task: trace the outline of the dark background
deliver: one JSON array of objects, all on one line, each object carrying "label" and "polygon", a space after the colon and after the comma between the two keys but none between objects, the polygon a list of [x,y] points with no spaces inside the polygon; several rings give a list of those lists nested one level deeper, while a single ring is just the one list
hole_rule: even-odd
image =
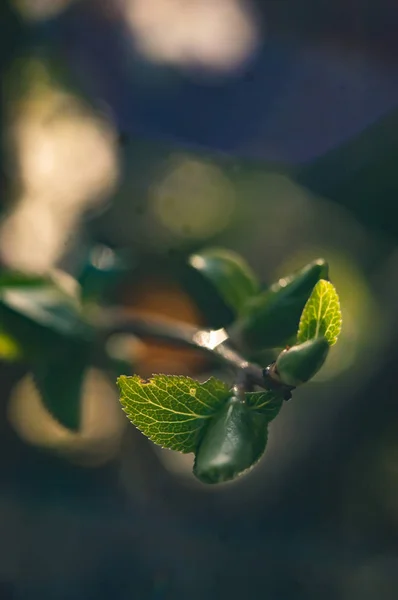
[{"label": "dark background", "polygon": [[[240,64],[215,69],[216,55],[200,54],[213,39],[195,35],[200,20],[186,19],[187,40],[202,40],[182,63],[183,50],[171,60],[145,56],[119,4],[100,0],[74,1],[50,18],[33,19],[26,2],[1,4],[1,67],[4,86],[2,121],[2,261],[27,268],[46,237],[41,203],[15,235],[32,241],[23,254],[21,241],[13,248],[6,222],[28,190],[21,147],[8,131],[20,116],[12,111],[40,80],[36,70],[25,76],[24,64],[34,57],[51,76],[41,98],[45,123],[74,117],[84,102],[84,115],[105,121],[113,136],[113,147],[120,172],[117,182],[93,193],[104,200],[83,204],[76,220],[65,220],[63,248],[45,266],[60,266],[76,277],[91,244],[102,243],[129,252],[130,269],[113,295],[133,310],[144,308],[206,325],[206,318],[180,288],[173,272],[173,257],[212,243],[242,252],[265,284],[321,254],[328,260],[343,306],[344,333],[320,377],[295,396],[271,428],[268,452],[254,471],[237,482],[212,489],[196,483],[190,473],[190,460],[156,448],[114,415],[112,432],[103,427],[95,444],[87,431],[83,449],[72,439],[62,447],[44,431],[34,436],[23,422],[27,405],[11,410],[17,382],[27,374],[22,367],[1,363],[0,472],[0,599],[215,598],[324,599],[394,599],[398,592],[398,407],[396,390],[398,269],[397,239],[398,79],[398,7],[392,0],[329,2],[307,0],[265,1],[242,5],[259,29],[257,43]],[[203,377],[211,367],[197,358],[152,345],[134,359],[138,372],[175,371]],[[59,185],[51,195],[57,207],[75,180],[98,163],[92,144],[84,163],[65,162],[64,169],[53,168]],[[153,12],[164,15],[166,33],[183,12],[182,5],[154,1]],[[94,388],[99,420],[112,422],[108,400],[100,400],[112,391]],[[52,111],[51,85],[67,91],[66,104]],[[68,158],[85,139],[86,129],[72,128]],[[41,137],[32,148],[25,152],[40,152]],[[203,30],[211,32],[212,12]],[[18,392],[30,402],[27,387]],[[48,128],[61,139],[66,133]]]}]

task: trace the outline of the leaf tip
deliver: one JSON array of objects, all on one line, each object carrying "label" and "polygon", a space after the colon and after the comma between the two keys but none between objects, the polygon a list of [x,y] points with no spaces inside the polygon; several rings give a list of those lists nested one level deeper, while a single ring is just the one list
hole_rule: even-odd
[{"label": "leaf tip", "polygon": [[327,261],[323,258],[318,258],[312,263],[316,266],[319,267],[320,277],[320,279],[324,279],[327,280],[329,276],[329,265]]},{"label": "leaf tip", "polygon": [[120,375],[116,380],[116,383],[120,390],[121,388],[122,390],[122,386],[125,381],[127,378],[128,377],[124,375]]}]

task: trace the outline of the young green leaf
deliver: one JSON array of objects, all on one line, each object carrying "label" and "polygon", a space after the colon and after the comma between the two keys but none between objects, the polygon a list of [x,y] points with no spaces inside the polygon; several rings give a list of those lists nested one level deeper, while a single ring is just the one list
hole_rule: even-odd
[{"label": "young green leaf", "polygon": [[259,292],[259,283],[252,269],[240,255],[230,250],[219,248],[210,248],[192,255],[188,259],[189,268],[184,271],[183,283],[207,318],[210,327],[217,329],[228,325],[233,322],[242,311],[247,301]]},{"label": "young green leaf", "polygon": [[121,394],[121,404],[130,421],[145,435],[155,443],[163,447],[187,453],[195,451],[198,445],[203,427],[214,414],[218,412],[232,394],[226,384],[214,378],[201,383],[188,377],[156,375],[148,381],[144,381],[137,376],[120,376],[117,381]]},{"label": "young green leaf", "polygon": [[284,350],[280,353],[276,361],[276,369],[282,383],[295,387],[308,381],[317,373],[324,363],[328,355],[329,349],[329,342],[323,337],[318,337],[293,346],[290,349]]},{"label": "young green leaf", "polygon": [[266,416],[250,409],[247,404],[235,397],[231,397],[208,423],[196,454],[193,472],[198,479],[205,483],[212,484],[228,481],[233,479],[251,467],[259,460],[265,449],[267,441],[267,428],[268,422]]},{"label": "young green leaf", "polygon": [[311,339],[323,337],[328,341],[329,345],[335,344],[341,331],[342,319],[339,299],[336,290],[331,282],[321,279],[314,288],[311,295],[306,304],[301,315],[297,337],[297,342],[301,343]]},{"label": "young green leaf", "polygon": [[281,279],[267,290],[248,300],[242,314],[229,331],[230,337],[239,347],[243,347],[248,351],[258,351],[267,348],[284,346],[296,332],[298,323],[304,307],[314,287],[320,279],[328,276],[328,264],[322,259],[318,259],[307,265],[299,271]]}]

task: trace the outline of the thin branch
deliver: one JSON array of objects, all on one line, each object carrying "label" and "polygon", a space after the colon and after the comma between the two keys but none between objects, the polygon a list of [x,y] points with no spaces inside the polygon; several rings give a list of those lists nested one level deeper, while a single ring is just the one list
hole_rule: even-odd
[{"label": "thin branch", "polygon": [[204,353],[214,360],[238,372],[240,381],[244,381],[248,388],[257,385],[264,389],[265,385],[262,368],[244,359],[239,353],[229,346],[226,333],[225,339],[219,343],[214,344],[214,332],[207,330],[202,330],[180,321],[165,318],[153,317],[152,315],[142,316],[128,314],[121,309],[113,309],[102,312],[100,316],[100,321],[97,325],[107,341],[112,335],[125,334],[131,334],[137,337],[151,339],[169,343],[176,346],[198,350]]}]

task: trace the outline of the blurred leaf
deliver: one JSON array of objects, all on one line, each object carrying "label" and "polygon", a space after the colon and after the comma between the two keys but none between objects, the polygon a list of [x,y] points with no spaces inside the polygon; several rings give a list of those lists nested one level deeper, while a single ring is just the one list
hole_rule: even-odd
[{"label": "blurred leaf", "polygon": [[184,282],[190,293],[199,307],[206,316],[210,327],[217,329],[231,324],[242,311],[248,299],[254,296],[259,290],[259,284],[255,275],[249,266],[240,255],[227,249],[211,248],[190,256],[188,262],[190,269],[185,278]]},{"label": "blurred leaf", "polygon": [[332,283],[324,280],[320,280],[313,289],[312,293],[305,306],[300,319],[297,341],[302,342],[324,336],[330,345],[334,345],[336,343],[342,327],[342,318],[338,294]]},{"label": "blurred leaf", "polygon": [[10,336],[0,331],[0,360],[11,361],[15,361],[19,360],[23,358],[23,353],[22,349],[18,343]]},{"label": "blurred leaf", "polygon": [[0,291],[0,303],[7,309],[19,314],[24,318],[65,335],[69,335],[79,322],[79,317],[75,306],[69,302],[65,295],[61,294],[53,287],[48,286],[38,289],[21,289],[15,290],[10,288]]},{"label": "blurred leaf", "polygon": [[188,377],[156,375],[147,382],[136,376],[131,377],[123,376],[119,377],[117,381],[121,394],[121,403],[130,421],[146,436],[155,443],[161,446],[186,453],[195,451],[197,447],[203,427],[207,421],[220,409],[231,394],[228,387],[221,381],[211,378],[202,384]]},{"label": "blurred leaf", "polygon": [[[22,288],[28,289],[42,286],[48,283],[48,279],[37,275],[31,275],[16,271],[4,270],[0,270],[0,298],[2,292],[9,288],[17,289]],[[0,359],[7,361],[16,361],[24,359],[24,353],[22,344],[16,340],[14,336],[10,332],[6,332],[5,318],[3,316],[0,328]],[[2,314],[0,305],[0,315]]]},{"label": "blurred leaf", "polygon": [[125,256],[121,252],[117,253],[109,247],[100,245],[96,245],[91,249],[78,279],[81,286],[81,296],[83,302],[90,301],[102,301],[109,291],[113,291],[114,288],[127,273],[131,271],[131,265]]},{"label": "blurred leaf", "polygon": [[248,301],[243,314],[231,328],[229,332],[233,341],[250,352],[267,348],[284,346],[296,332],[302,311],[316,283],[322,278],[327,277],[328,273],[328,265],[322,258],[310,263],[298,272],[281,279],[266,291],[256,296]]},{"label": "blurred leaf", "polygon": [[49,279],[41,276],[30,275],[16,271],[2,270],[4,271],[0,271],[0,288],[6,287],[10,287],[14,288],[19,287],[33,287],[45,285],[49,282]]},{"label": "blurred leaf", "polygon": [[317,373],[324,363],[327,357],[329,350],[329,342],[323,337],[319,337],[314,339],[308,340],[302,344],[296,345],[289,349],[281,352],[276,361],[276,368],[281,381],[283,383],[290,386],[297,386],[309,380]]},{"label": "blurred leaf", "polygon": [[84,373],[88,365],[88,348],[86,344],[72,343],[67,343],[60,350],[55,348],[53,360],[38,362],[33,371],[33,375],[36,386],[41,396],[44,405],[52,415],[56,419],[65,427],[72,430],[78,430],[80,425],[82,393]]},{"label": "blurred leaf", "polygon": [[224,482],[233,479],[256,463],[264,452],[267,441],[267,428],[268,420],[266,416],[252,410],[243,402],[233,396],[211,420],[207,426],[196,455],[193,471],[197,478],[206,483],[214,484]]},{"label": "blurred leaf", "polygon": [[33,280],[25,286],[18,277],[14,286],[12,277],[7,285],[0,286],[0,316],[2,332],[7,335],[23,348],[23,353],[37,359],[40,352],[47,351],[51,353],[51,348],[60,338],[87,337],[90,331],[89,327],[83,321],[80,314],[80,306],[74,297],[69,295],[49,279],[44,279],[40,282],[33,284]]}]

